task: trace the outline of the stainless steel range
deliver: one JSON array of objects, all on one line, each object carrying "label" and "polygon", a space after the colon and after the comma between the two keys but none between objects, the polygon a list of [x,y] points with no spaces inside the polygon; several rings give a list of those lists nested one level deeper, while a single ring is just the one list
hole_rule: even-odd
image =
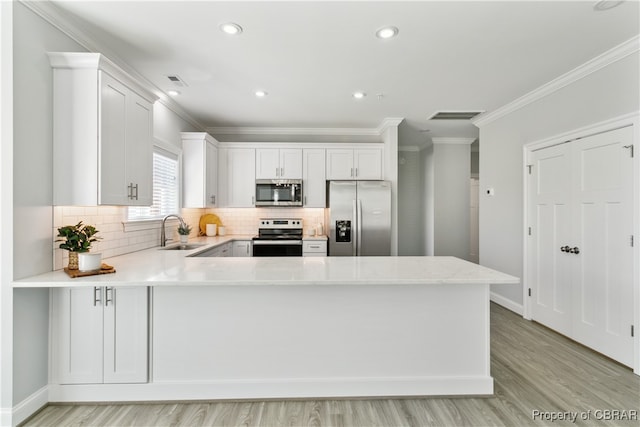
[{"label": "stainless steel range", "polygon": [[303,221],[299,218],[294,218],[290,219],[259,219],[259,235],[253,238],[253,256],[260,257],[283,256],[302,256]]}]

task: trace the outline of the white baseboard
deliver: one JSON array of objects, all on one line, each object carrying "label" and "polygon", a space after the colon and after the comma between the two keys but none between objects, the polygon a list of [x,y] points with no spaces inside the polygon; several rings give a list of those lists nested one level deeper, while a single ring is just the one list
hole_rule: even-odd
[{"label": "white baseboard", "polygon": [[[49,402],[48,398],[49,396],[49,386],[45,386],[28,397],[13,407],[11,424],[9,425],[15,426],[22,422],[35,413]],[[2,425],[8,425],[3,423],[2,423]]]},{"label": "white baseboard", "polygon": [[493,377],[487,375],[471,377],[354,378],[269,380],[235,380],[203,382],[160,382],[145,384],[58,385],[50,385],[50,398],[52,402],[89,402],[130,401],[214,400],[237,399],[258,399],[376,397],[405,396],[442,396],[493,395]]},{"label": "white baseboard", "polygon": [[490,296],[491,301],[496,303],[501,306],[522,316],[523,316],[524,312],[524,308],[522,304],[518,304],[496,293],[492,292],[491,291]]}]

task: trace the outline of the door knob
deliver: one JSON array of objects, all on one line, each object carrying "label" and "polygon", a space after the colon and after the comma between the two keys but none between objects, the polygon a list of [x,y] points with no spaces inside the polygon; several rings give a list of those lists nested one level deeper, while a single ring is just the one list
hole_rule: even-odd
[{"label": "door knob", "polygon": [[564,246],[559,249],[563,252],[568,252],[570,251],[570,247],[568,246]]},{"label": "door knob", "polygon": [[579,254],[580,252],[579,248],[578,247],[574,247],[570,249],[569,248],[569,252],[575,254]]}]

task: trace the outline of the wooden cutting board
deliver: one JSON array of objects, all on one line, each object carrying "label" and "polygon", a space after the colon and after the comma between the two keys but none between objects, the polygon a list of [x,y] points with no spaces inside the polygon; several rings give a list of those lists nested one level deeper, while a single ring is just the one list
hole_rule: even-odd
[{"label": "wooden cutting board", "polygon": [[110,274],[116,272],[115,268],[106,264],[102,264],[101,269],[97,270],[90,271],[70,270],[68,267],[64,267],[64,271],[72,278],[90,276],[104,274]]}]

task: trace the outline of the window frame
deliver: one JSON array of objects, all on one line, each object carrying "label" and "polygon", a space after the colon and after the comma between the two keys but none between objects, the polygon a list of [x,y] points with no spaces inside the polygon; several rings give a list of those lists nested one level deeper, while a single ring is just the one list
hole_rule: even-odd
[{"label": "window frame", "polygon": [[[154,137],[152,149],[152,153],[164,152],[176,156],[177,165],[178,195],[178,211],[175,213],[179,215],[182,208],[183,193],[182,190],[182,148]],[[125,232],[142,230],[155,229],[160,227],[162,222],[162,217],[133,219],[129,219],[129,208],[137,208],[133,206],[128,206],[123,224]]]}]

